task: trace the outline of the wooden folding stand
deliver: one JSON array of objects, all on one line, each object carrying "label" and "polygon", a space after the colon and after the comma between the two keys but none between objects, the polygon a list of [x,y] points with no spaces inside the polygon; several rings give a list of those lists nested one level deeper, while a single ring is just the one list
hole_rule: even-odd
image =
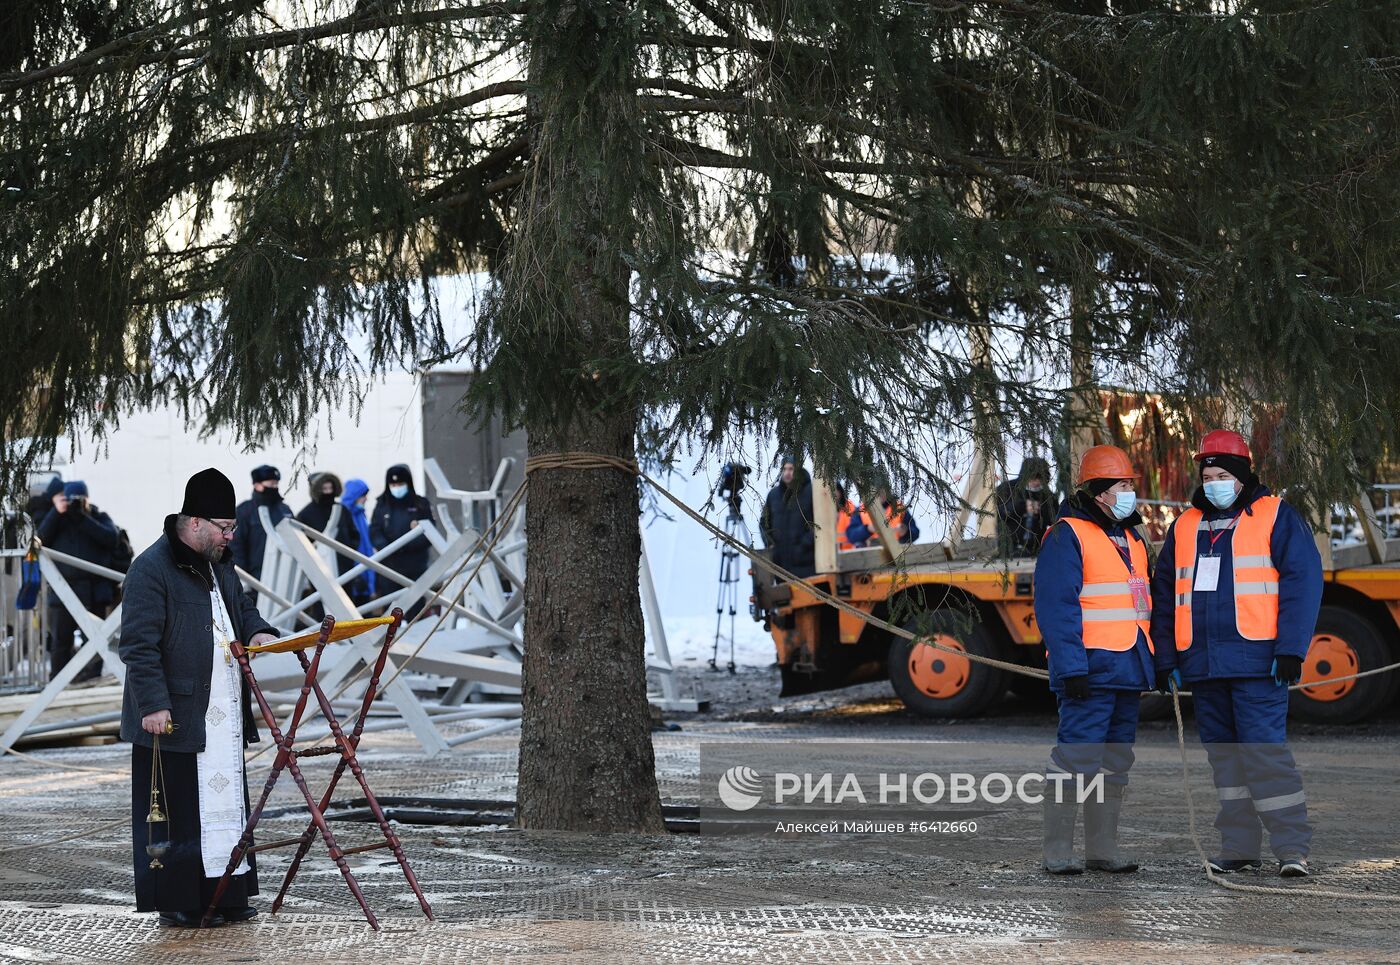
[{"label": "wooden folding stand", "polygon": [[[380,927],[347,863],[346,856],[384,848],[391,849],[425,915],[432,921],[433,913],[407,861],[401,845],[366,780],[355,753],[394,638],[403,621],[403,611],[395,607],[392,616],[338,623],[327,615],[319,630],[249,648],[236,641],[229,644],[277,747],[277,755],[258,802],[251,811],[244,831],[200,924],[207,928],[233,873],[246,854],[297,845],[297,851],[270,911],[276,915],[318,831],[372,929]],[[322,653],[329,643],[384,625],[388,627],[352,732],[347,736],[317,678]],[[359,784],[383,836],[383,841],[343,850],[337,842],[323,814],[347,766]],[[250,653],[295,651],[306,676],[284,736],[251,668]],[[283,768],[287,769],[304,796],[311,820],[299,837],[253,845],[253,832]],[[313,691],[331,732],[335,745],[295,749],[297,730]],[[298,764],[299,758],[339,753],[340,758],[328,786],[319,802],[312,796]],[[314,646],[314,653],[308,660],[305,651]]]}]

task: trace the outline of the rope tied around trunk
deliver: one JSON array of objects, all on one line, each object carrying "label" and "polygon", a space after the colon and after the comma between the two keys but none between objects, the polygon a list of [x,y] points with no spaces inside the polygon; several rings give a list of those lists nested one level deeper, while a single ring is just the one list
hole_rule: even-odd
[{"label": "rope tied around trunk", "polygon": [[525,465],[526,476],[538,470],[561,469],[592,470],[612,468],[630,476],[641,477],[650,481],[635,459],[626,458],[579,451],[556,452],[527,457]]}]

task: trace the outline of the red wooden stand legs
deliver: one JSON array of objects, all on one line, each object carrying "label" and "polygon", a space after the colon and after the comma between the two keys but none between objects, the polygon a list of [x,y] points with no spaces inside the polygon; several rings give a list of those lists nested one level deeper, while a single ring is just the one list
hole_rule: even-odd
[{"label": "red wooden stand legs", "polygon": [[[319,834],[373,929],[380,927],[345,859],[349,855],[385,848],[391,850],[425,915],[432,920],[432,911],[407,860],[400,843],[367,782],[355,753],[394,638],[403,621],[402,610],[395,608],[352,731],[347,736],[317,679],[320,659],[336,621],[327,615],[311,659],[302,650],[296,653],[306,675],[284,735],[252,671],[247,651],[237,642],[230,644],[278,751],[266,782],[200,925],[207,927],[236,867],[247,854],[296,845],[297,850],[270,911],[277,913],[315,837]],[[347,767],[359,784],[384,838],[372,844],[350,848],[341,848],[323,815]],[[253,832],[282,770],[289,771],[306,801],[311,820],[299,837],[253,845]],[[330,729],[334,745],[296,750],[296,732],[313,692]],[[340,756],[329,784],[319,801],[312,795],[298,764],[299,758],[333,753]]]}]

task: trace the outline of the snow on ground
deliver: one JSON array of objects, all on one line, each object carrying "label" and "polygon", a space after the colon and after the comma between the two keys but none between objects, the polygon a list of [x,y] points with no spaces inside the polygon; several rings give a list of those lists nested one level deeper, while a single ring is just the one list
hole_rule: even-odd
[{"label": "snow on ground", "polygon": [[[712,612],[709,616],[665,616],[664,621],[669,652],[675,665],[695,665],[706,667],[714,652],[715,618]],[[775,649],[771,635],[763,630],[761,624],[753,622],[746,609],[735,617],[733,658],[736,665],[742,667],[768,667],[775,663]],[[718,665],[723,668],[731,657],[727,640],[723,644],[718,657]],[[723,623],[727,634],[729,621],[726,614]]]}]

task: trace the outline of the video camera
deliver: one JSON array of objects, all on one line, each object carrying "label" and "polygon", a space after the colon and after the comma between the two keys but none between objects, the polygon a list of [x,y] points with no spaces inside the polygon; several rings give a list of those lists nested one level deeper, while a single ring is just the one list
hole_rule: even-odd
[{"label": "video camera", "polygon": [[729,462],[724,465],[721,472],[721,478],[716,490],[716,494],[724,498],[729,507],[731,515],[741,515],[741,508],[742,493],[746,486],[747,475],[751,472],[750,468],[735,462]]}]

